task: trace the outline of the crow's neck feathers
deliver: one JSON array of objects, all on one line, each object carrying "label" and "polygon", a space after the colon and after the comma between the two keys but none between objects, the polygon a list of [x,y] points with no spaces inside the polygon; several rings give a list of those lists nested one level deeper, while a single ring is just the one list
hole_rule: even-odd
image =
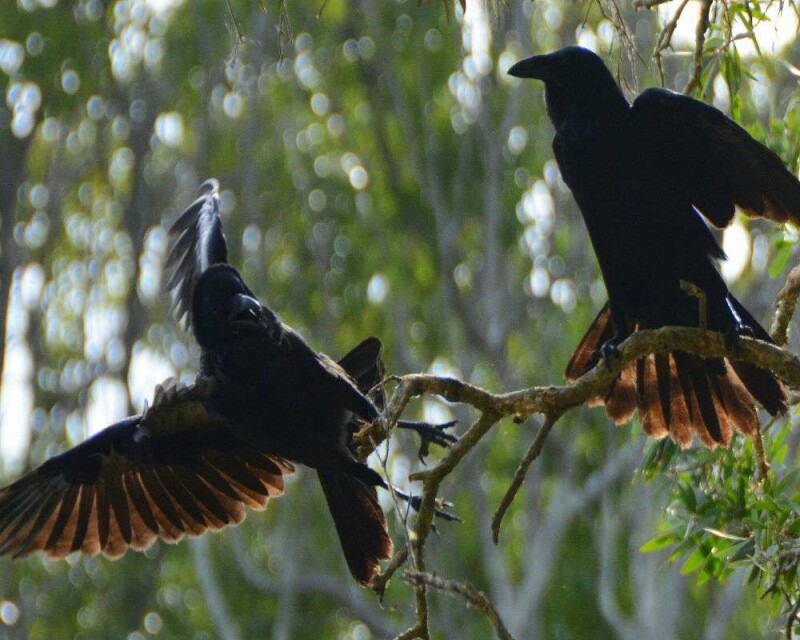
[{"label": "crow's neck feathers", "polygon": [[555,128],[558,129],[573,117],[579,117],[585,121],[600,122],[607,126],[621,124],[630,110],[630,105],[608,70],[603,65],[602,69],[586,69],[586,73],[580,73],[575,76],[557,81],[545,81],[545,96],[549,116]]}]

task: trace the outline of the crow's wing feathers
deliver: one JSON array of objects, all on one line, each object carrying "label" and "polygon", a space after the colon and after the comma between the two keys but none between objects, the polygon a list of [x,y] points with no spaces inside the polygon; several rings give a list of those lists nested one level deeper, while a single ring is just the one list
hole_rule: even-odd
[{"label": "crow's wing feathers", "polygon": [[171,380],[157,388],[155,403],[140,416],[131,417],[104,430],[78,446],[51,459],[0,492],[0,555],[21,556],[39,550],[56,559],[75,551],[118,557],[130,547],[139,550],[149,547],[158,537],[168,542],[238,523],[245,517],[244,507],[264,508],[269,499],[283,492],[283,476],[293,471],[292,465],[280,458],[262,453],[232,437],[223,419],[205,408],[204,401],[209,391],[207,383],[184,387]]},{"label": "crow's wing feathers", "polygon": [[[323,353],[315,353],[316,362],[323,374],[323,383],[337,396],[344,407],[352,411],[359,417],[368,421],[372,421],[379,417],[379,413],[375,405],[367,396],[367,390],[362,389],[358,379],[354,379],[342,366]],[[370,372],[366,372],[367,377],[371,376]]]},{"label": "crow's wing feathers", "polygon": [[[645,172],[662,173],[660,177],[667,184],[683,190],[687,200],[717,227],[727,226],[732,220],[736,206],[749,217],[761,216],[779,223],[787,222],[800,223],[800,184],[777,155],[752,138],[745,130],[715,108],[688,97],[662,89],[647,89],[635,100],[626,124],[630,156],[643,160],[638,166]],[[650,183],[659,176],[642,176]]]},{"label": "crow's wing feathers", "polygon": [[385,369],[381,358],[383,346],[380,340],[375,337],[367,337],[337,362],[338,364],[356,384],[361,393],[368,395],[379,408],[384,408],[385,398],[380,384],[385,376]]},{"label": "crow's wing feathers", "polygon": [[200,275],[210,266],[214,264],[227,262],[227,249],[219,213],[219,185],[215,179],[210,179],[199,186],[198,197],[171,226],[169,233],[172,245],[167,261],[166,270],[172,273],[166,287],[173,293],[173,304],[177,318],[187,317],[187,323],[191,324],[191,302],[195,286]]},{"label": "crow's wing feathers", "polygon": [[[361,389],[357,379],[353,378],[347,370],[324,353],[317,352],[305,341],[301,335],[287,325],[282,325],[281,366],[291,368],[296,376],[303,380],[306,385],[316,386],[335,400],[340,407],[351,411],[363,420],[372,421],[379,417],[379,413],[375,405],[366,395],[367,391]],[[373,376],[366,367],[368,352],[374,350],[374,346],[368,346],[363,353],[351,353],[343,358],[345,365],[361,370],[361,375]],[[356,352],[363,347],[363,342],[352,351]]]}]

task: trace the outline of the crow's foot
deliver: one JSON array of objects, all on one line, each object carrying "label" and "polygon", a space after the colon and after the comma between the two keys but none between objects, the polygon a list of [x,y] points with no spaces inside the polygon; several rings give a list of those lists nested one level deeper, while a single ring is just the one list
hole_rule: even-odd
[{"label": "crow's foot", "polygon": [[[462,522],[461,518],[451,511],[452,503],[442,500],[436,499],[434,506],[434,512],[436,517],[448,521]],[[401,499],[408,503],[414,511],[418,512],[421,507],[422,497],[415,495],[409,495],[394,488],[394,493]]]},{"label": "crow's foot", "polygon": [[600,356],[608,371],[612,369],[612,359],[620,359],[621,356],[619,346],[624,340],[624,337],[615,336],[604,343],[600,346],[599,351]]},{"label": "crow's foot", "polygon": [[456,425],[458,421],[452,421],[441,424],[432,424],[427,422],[399,420],[397,424],[398,428],[407,429],[413,431],[420,437],[420,446],[418,452],[419,459],[424,464],[425,458],[430,452],[430,444],[448,448],[453,444],[458,441],[457,437],[445,431]]},{"label": "crow's foot", "polygon": [[739,322],[738,322],[730,329],[726,330],[723,334],[725,344],[727,348],[735,352],[740,351],[741,347],[740,337],[754,337],[754,331],[749,325]]}]

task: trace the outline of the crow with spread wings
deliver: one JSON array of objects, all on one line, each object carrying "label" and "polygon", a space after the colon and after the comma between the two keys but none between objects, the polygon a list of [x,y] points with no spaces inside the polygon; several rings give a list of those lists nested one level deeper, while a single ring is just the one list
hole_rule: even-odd
[{"label": "crow with spread wings", "polygon": [[[718,110],[694,99],[662,89],[647,89],[630,105],[599,56],[581,47],[569,47],[549,54],[526,58],[508,69],[512,76],[544,80],[546,106],[555,130],[553,149],[560,170],[583,215],[610,298],[578,346],[567,367],[566,377],[572,382],[593,367],[601,357],[614,356],[618,344],[634,331],[670,325],[707,328],[724,333],[733,343],[742,334],[770,342],[770,336],[728,290],[713,261],[726,258],[704,220],[720,228],[729,225],[737,208],[748,216],[761,216],[779,223],[800,221],[800,184],[776,156]],[[607,396],[595,398],[591,404],[604,404],[608,414],[617,424],[627,422],[638,408],[645,433],[657,438],[668,436],[685,448],[697,435],[706,446],[727,445],[735,428],[748,435],[759,429],[754,399],[772,415],[785,412],[787,400],[784,387],[770,372],[736,360],[700,358],[681,351],[647,356],[624,369]],[[701,289],[700,299],[687,293],[686,282]]]},{"label": "crow with spread wings", "polygon": [[[167,262],[177,315],[185,318],[202,350],[200,371],[194,384],[185,386],[172,379],[157,387],[153,404],[142,413],[108,427],[85,442],[51,459],[0,492],[0,555],[22,556],[39,550],[56,559],[77,551],[117,558],[131,548],[145,550],[158,538],[171,543],[243,521],[246,507],[263,510],[269,499],[283,493],[284,476],[293,472],[292,461],[317,469],[350,572],[359,583],[367,584],[393,549],[375,487],[387,487],[380,475],[356,458],[351,436],[364,424],[377,420],[384,400],[379,385],[383,377],[379,339],[367,338],[337,363],[312,349],[303,338],[257,300],[236,269],[227,264],[227,251],[219,215],[218,184],[212,179],[200,187],[199,196],[169,230],[174,242]],[[452,426],[400,421],[400,426],[410,427],[423,435],[423,450],[430,441],[444,446],[455,439],[441,429]]]}]

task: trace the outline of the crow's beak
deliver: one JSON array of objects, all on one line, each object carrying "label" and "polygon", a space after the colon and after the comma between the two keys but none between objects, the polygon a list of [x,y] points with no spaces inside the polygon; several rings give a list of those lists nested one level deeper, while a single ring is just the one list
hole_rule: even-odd
[{"label": "crow's beak", "polygon": [[245,319],[248,315],[254,319],[258,318],[263,308],[261,304],[252,297],[242,294],[236,294],[233,298],[230,308],[230,312],[228,316],[229,321],[240,319]]},{"label": "crow's beak", "polygon": [[518,62],[510,67],[507,73],[512,76],[520,78],[534,78],[543,80],[547,80],[552,66],[548,55],[538,55],[529,57]]}]

